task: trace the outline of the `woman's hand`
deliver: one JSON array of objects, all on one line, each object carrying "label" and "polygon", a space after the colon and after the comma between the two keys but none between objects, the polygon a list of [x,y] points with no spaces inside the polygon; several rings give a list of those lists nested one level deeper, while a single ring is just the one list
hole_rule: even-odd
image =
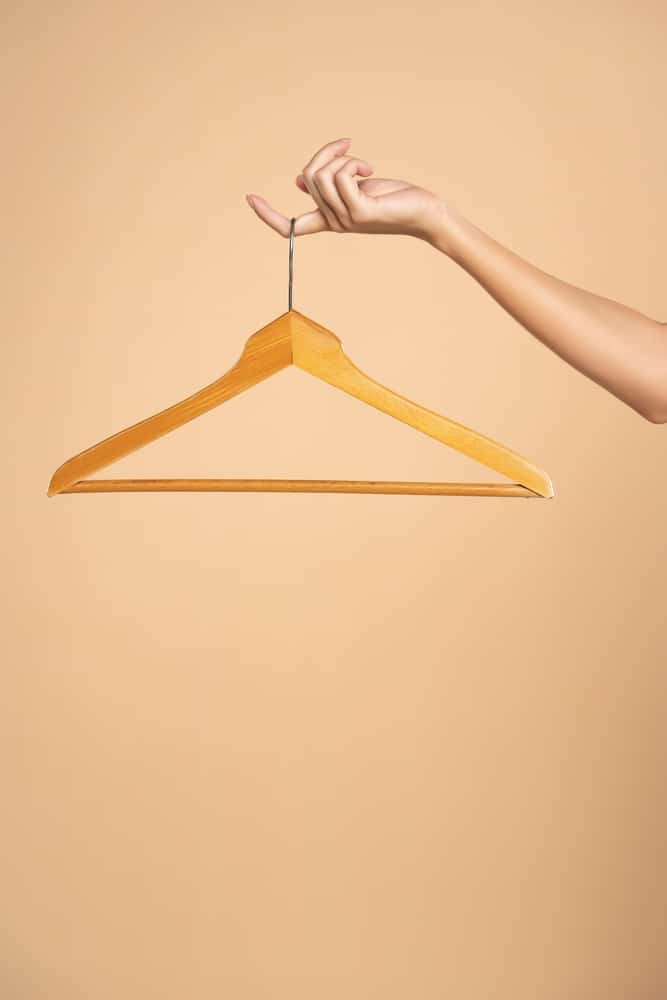
[{"label": "woman's hand", "polygon": [[[297,186],[314,199],[317,209],[300,215],[295,221],[295,235],[324,231],[399,234],[422,238],[466,270],[521,325],[563,359],[654,423],[667,423],[667,326],[615,301],[573,286],[539,269],[493,239],[430,191],[400,180],[372,178],[373,169],[367,161],[346,155],[351,141],[347,138],[326,144],[312,158],[296,179]],[[290,220],[257,195],[245,196],[259,217],[282,236],[289,236]]]},{"label": "woman's hand", "polygon": [[[297,216],[295,223],[294,235],[304,235],[323,231],[409,235],[432,242],[441,228],[446,209],[444,204],[435,193],[402,180],[378,178],[372,178],[373,168],[367,161],[346,155],[352,139],[344,138],[329,143],[318,150],[296,178],[297,187],[313,198],[318,208]],[[264,222],[284,237],[289,235],[290,220],[275,209],[261,196],[248,194],[247,201]]]}]

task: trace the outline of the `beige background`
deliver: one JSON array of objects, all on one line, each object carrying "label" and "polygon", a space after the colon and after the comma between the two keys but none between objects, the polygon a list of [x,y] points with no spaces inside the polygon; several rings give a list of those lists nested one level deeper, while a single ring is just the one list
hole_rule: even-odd
[{"label": "beige background", "polygon": [[[666,10],[661,3],[489,3],[458,4],[72,3],[3,4],[3,404],[5,479],[3,506],[2,893],[0,995],[8,1000],[172,1000],[190,998],[545,1000],[658,998],[666,996],[664,811],[667,428],[649,424],[532,339],[470,279],[424,243],[385,236],[320,235],[296,241],[294,306],[338,333],[355,363],[396,390],[497,438],[546,468],[557,487],[554,501],[306,495],[142,495],[45,497],[52,470],[73,453],[200,388],[231,366],[248,336],[286,308],[287,243],[260,223],[243,200],[247,190],[262,193],[290,215],[309,206],[293,179],[319,145],[345,134],[383,176],[405,177],[436,190],[512,249],[562,277],[665,320]],[[117,474],[387,478],[490,478],[487,471],[293,368],[114,467]]]}]

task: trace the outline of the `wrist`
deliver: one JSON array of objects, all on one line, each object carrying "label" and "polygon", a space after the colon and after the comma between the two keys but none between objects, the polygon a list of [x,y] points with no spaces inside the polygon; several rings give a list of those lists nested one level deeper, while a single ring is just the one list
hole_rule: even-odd
[{"label": "wrist", "polygon": [[444,201],[438,200],[433,209],[427,239],[432,246],[458,263],[463,252],[466,237],[474,228],[467,219]]}]

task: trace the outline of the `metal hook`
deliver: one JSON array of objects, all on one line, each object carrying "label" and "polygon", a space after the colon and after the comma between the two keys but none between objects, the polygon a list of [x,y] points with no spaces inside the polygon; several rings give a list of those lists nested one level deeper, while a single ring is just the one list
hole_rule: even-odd
[{"label": "metal hook", "polygon": [[290,222],[289,245],[289,273],[288,296],[288,310],[292,310],[292,297],[293,275],[294,238],[295,218],[291,218]]}]

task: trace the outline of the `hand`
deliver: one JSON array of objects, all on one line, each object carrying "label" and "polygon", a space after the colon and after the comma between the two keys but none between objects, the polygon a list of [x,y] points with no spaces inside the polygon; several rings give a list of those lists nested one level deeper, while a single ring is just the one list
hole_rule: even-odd
[{"label": "hand", "polygon": [[[346,155],[352,139],[344,138],[329,143],[318,150],[296,178],[297,188],[311,196],[317,205],[316,209],[299,215],[295,222],[295,236],[325,231],[411,235],[431,242],[441,226],[447,208],[435,193],[402,180],[371,178],[374,169],[367,161]],[[261,196],[248,194],[246,199],[259,217],[282,236],[289,236],[290,220],[275,209]]]}]

